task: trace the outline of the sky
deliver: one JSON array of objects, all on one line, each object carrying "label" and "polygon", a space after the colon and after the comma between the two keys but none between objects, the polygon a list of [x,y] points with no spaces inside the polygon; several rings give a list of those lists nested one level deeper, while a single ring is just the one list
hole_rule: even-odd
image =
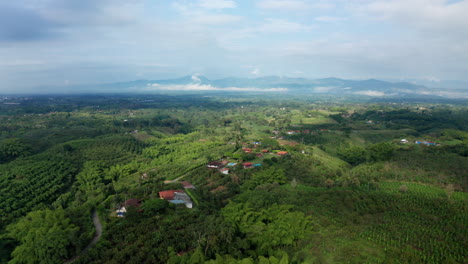
[{"label": "sky", "polygon": [[335,77],[351,79],[379,78],[384,79],[468,80],[468,0],[239,0],[17,0],[0,2],[0,92],[33,91],[39,87],[128,81],[142,79],[154,80],[174,78],[189,75],[202,75],[212,79],[228,77],[254,77],[271,75],[312,78]]}]

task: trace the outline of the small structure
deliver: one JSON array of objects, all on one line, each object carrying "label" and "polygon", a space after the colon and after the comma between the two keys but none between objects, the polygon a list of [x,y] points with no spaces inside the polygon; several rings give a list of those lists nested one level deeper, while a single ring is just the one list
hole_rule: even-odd
[{"label": "small structure", "polygon": [[367,122],[366,120],[366,124],[373,124],[373,121],[372,120],[368,120]]},{"label": "small structure", "polygon": [[246,153],[252,153],[252,149],[250,148],[243,148],[242,150]]},{"label": "small structure", "polygon": [[224,168],[220,169],[220,172],[223,174],[228,175],[229,173],[229,169],[227,168]]},{"label": "small structure", "polygon": [[295,134],[296,132],[291,130],[289,131],[287,131],[286,134],[291,135]]},{"label": "small structure", "polygon": [[405,144],[409,142],[407,139],[401,139],[400,142],[401,143]]},{"label": "small structure", "polygon": [[214,161],[207,164],[208,169],[209,168],[212,168],[219,169],[223,167],[223,163],[221,162]]},{"label": "small structure", "polygon": [[427,141],[415,141],[416,144],[422,144],[428,146],[436,146],[437,144],[438,143]]},{"label": "small structure", "polygon": [[286,151],[281,151],[277,152],[277,154],[278,156],[282,156],[288,154],[288,152]]},{"label": "small structure", "polygon": [[245,162],[244,164],[243,162],[243,168],[246,169],[253,168],[253,163],[249,162]]},{"label": "small structure", "polygon": [[129,207],[133,207],[138,208],[141,206],[141,202],[143,202],[139,199],[130,199],[121,204],[120,208],[115,211],[117,213],[117,217],[125,217],[125,213],[127,212],[127,208]]},{"label": "small structure", "polygon": [[257,164],[252,165],[255,167],[259,167],[263,165],[259,163]]},{"label": "small structure", "polygon": [[191,182],[185,181],[180,181],[180,182],[184,188],[185,189],[196,189],[195,186],[190,183]]},{"label": "small structure", "polygon": [[259,153],[258,154],[257,152],[256,157],[263,157],[263,154]]}]

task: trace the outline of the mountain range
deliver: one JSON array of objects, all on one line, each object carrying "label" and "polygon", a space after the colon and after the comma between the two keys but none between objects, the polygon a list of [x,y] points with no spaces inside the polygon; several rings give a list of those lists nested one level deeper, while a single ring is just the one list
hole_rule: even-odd
[{"label": "mountain range", "polygon": [[319,79],[295,78],[274,76],[270,76],[254,78],[240,78],[234,77],[211,80],[203,76],[195,75],[172,79],[156,80],[143,80],[95,85],[90,85],[70,86],[65,89],[69,92],[80,91],[80,93],[93,92],[103,93],[110,92],[150,92],[173,91],[203,91],[207,92],[211,91],[242,92],[275,92],[305,94],[311,94],[318,93],[322,94],[361,95],[378,97],[387,96],[429,96],[463,98],[468,98],[468,89],[432,88],[422,85],[406,82],[391,82],[374,79],[362,80],[349,80],[331,77]]}]

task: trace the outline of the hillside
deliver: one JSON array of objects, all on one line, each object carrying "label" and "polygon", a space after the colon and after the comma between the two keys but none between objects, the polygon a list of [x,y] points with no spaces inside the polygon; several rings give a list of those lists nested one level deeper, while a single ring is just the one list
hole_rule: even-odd
[{"label": "hillside", "polygon": [[[261,95],[238,96],[174,96],[176,95],[133,95],[91,96],[84,102],[82,96],[16,97],[6,101],[19,103],[2,105],[0,122],[0,263],[64,263],[72,258],[77,263],[156,263],[195,264],[246,263],[467,263],[468,184],[466,173],[468,169],[468,110],[465,105],[406,103],[363,103],[339,98],[335,101],[306,97],[300,99],[266,98]],[[95,225],[103,230],[96,237]]]}]

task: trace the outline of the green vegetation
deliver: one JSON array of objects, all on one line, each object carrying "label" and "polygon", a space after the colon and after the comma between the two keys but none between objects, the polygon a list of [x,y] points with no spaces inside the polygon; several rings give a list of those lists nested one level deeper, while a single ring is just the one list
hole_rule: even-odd
[{"label": "green vegetation", "polygon": [[[209,98],[203,95],[99,96],[80,96],[13,98],[18,104],[0,105],[0,263],[61,263],[80,255],[73,263],[170,263],[175,264],[210,263],[273,263],[467,263],[468,187],[468,109],[462,105],[418,103],[349,101],[326,97],[283,98],[272,95],[228,95],[212,94]],[[193,202],[193,208],[160,199],[159,191],[183,189]],[[104,230],[97,244],[84,251],[96,233],[91,214],[98,211]],[[207,168],[209,162],[226,169]]]}]

